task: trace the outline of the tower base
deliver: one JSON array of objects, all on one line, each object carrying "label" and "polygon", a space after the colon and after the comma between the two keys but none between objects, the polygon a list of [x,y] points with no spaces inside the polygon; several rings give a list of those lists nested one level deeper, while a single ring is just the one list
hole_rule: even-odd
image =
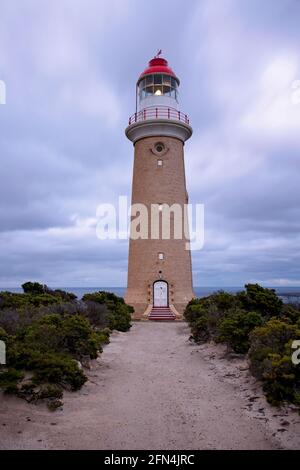
[{"label": "tower base", "polygon": [[[149,301],[145,303],[145,295],[131,289],[127,289],[125,296],[125,302],[130,305],[134,308],[134,312],[132,315],[132,320],[147,320],[150,314],[153,307],[153,299],[152,294]],[[178,300],[169,305],[170,310],[175,314],[176,319],[183,319],[184,312],[187,305],[195,296],[194,292],[190,292],[187,296],[187,294],[182,295],[182,299],[178,298]],[[179,294],[176,296],[179,297]]]}]

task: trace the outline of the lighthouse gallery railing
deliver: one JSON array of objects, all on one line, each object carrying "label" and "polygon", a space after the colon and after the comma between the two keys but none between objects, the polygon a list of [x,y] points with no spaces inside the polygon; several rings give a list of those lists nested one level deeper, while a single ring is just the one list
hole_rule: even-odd
[{"label": "lighthouse gallery railing", "polygon": [[137,122],[154,119],[162,119],[177,120],[189,125],[189,119],[187,115],[179,111],[174,108],[163,106],[158,107],[149,107],[142,110],[132,115],[129,119],[129,125]]}]

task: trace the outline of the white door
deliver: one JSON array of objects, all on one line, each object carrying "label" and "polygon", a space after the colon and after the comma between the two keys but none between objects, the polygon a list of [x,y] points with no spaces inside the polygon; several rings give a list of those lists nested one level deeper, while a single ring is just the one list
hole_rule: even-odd
[{"label": "white door", "polygon": [[163,281],[158,281],[154,283],[154,306],[157,307],[167,307],[168,305],[168,286],[167,282]]}]

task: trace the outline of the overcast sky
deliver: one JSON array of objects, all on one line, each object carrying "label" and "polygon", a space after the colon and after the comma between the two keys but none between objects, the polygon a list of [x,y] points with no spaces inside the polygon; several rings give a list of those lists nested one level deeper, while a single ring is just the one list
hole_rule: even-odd
[{"label": "overcast sky", "polygon": [[17,286],[28,280],[36,280],[52,286],[126,286],[128,244],[127,240],[101,241],[97,239],[95,229],[96,208],[100,203],[116,201],[119,195],[131,195],[133,148],[123,133],[129,116],[134,112],[136,79],[159,48],[181,80],[181,110],[189,114],[194,133],[185,148],[186,173],[190,203],[205,203],[205,246],[193,254],[194,286],[240,286],[249,281],[261,282],[265,285],[300,286],[300,80],[300,0],[92,0],[0,0],[0,79],[6,81],[7,103],[0,106],[0,286]]}]

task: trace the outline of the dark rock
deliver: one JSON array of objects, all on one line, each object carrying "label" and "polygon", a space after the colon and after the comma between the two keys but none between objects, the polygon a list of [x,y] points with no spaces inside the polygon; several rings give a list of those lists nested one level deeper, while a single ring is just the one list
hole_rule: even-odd
[{"label": "dark rock", "polygon": [[290,424],[290,422],[285,420],[283,420],[283,422],[282,420],[280,424],[283,426],[289,426]]},{"label": "dark rock", "polygon": [[253,396],[249,398],[249,401],[253,402],[254,401],[260,398],[259,396]]}]

